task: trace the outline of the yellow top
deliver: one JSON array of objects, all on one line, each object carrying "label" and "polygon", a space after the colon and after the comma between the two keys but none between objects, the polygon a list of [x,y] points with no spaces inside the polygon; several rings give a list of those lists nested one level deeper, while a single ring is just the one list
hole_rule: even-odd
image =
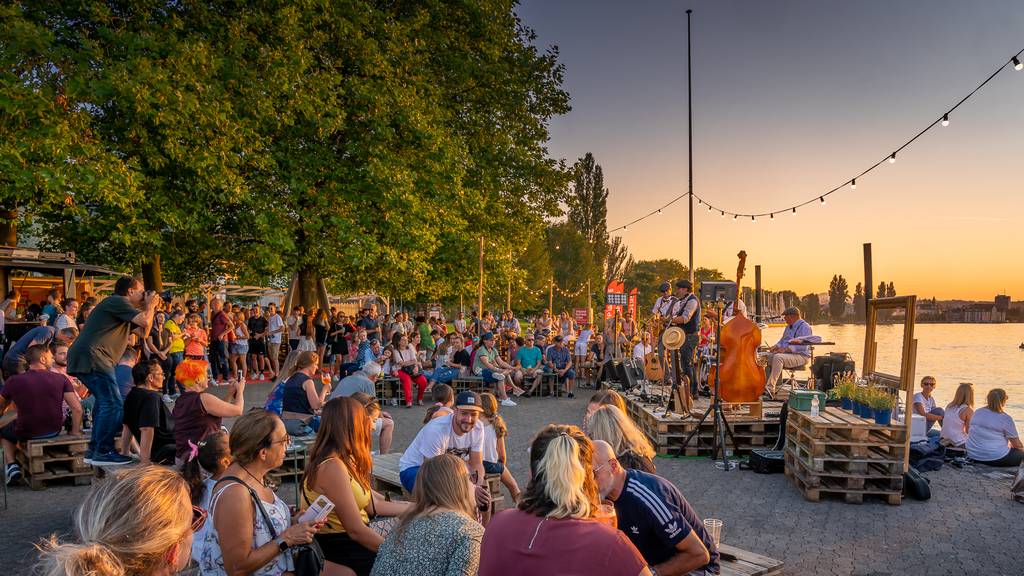
[{"label": "yellow top", "polygon": [[[371,504],[371,492],[361,486],[354,476],[350,475],[350,482],[353,495],[360,512],[361,521],[365,524],[369,524],[369,519],[367,511]],[[329,534],[332,533],[344,533],[345,530],[336,512],[332,511],[329,515],[326,523],[319,533]],[[304,483],[303,487],[304,499],[304,505],[310,506],[321,494],[312,489]],[[321,463],[320,466],[330,460],[341,460],[337,458],[328,458]]]},{"label": "yellow top", "polygon": [[170,353],[184,352],[185,346],[181,329],[174,321],[169,319],[165,323],[164,328],[170,333],[171,339],[171,345],[168,351]]}]

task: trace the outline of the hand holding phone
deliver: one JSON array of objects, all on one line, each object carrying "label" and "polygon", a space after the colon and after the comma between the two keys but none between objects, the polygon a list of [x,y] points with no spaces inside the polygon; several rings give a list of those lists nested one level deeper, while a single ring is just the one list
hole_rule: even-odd
[{"label": "hand holding phone", "polygon": [[327,516],[333,511],[334,505],[327,497],[320,495],[307,510],[306,510],[298,517],[298,522],[320,522],[326,520]]}]

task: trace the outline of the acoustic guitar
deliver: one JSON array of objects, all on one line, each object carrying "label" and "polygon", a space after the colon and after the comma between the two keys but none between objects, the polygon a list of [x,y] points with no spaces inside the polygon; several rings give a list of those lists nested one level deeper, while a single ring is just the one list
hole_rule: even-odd
[{"label": "acoustic guitar", "polygon": [[664,367],[661,359],[657,351],[653,351],[644,355],[644,373],[647,380],[651,382],[656,382],[660,383],[664,377]]}]

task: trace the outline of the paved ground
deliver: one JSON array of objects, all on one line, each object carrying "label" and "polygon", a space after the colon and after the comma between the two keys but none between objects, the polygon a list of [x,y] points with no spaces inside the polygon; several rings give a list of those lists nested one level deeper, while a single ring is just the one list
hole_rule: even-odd
[{"label": "paved ground", "polygon": [[[718,517],[724,520],[723,540],[732,545],[786,561],[785,573],[815,575],[957,574],[1018,575],[1024,572],[1019,559],[1024,546],[1024,507],[1008,499],[1010,479],[981,470],[963,471],[948,468],[928,474],[934,495],[930,502],[906,501],[898,508],[874,501],[860,506],[834,501],[815,503],[804,501],[782,474],[765,476],[743,471],[720,472],[705,458],[657,459],[658,472],[675,482],[702,517]],[[39,493],[18,486],[10,491],[10,509],[0,513],[0,554],[8,574],[26,574],[36,554],[30,544],[52,533],[65,534],[70,531],[72,510],[89,488],[57,485]],[[508,449],[511,470],[524,487],[528,479],[526,448],[533,433],[548,422],[580,424],[589,391],[574,400],[527,399],[519,407],[503,409],[511,434]],[[397,421],[395,447],[401,449],[409,443],[419,427],[425,407],[389,409]],[[266,384],[248,387],[246,397],[251,405],[261,404],[267,393]],[[281,490],[282,496],[291,500],[291,485]]]}]

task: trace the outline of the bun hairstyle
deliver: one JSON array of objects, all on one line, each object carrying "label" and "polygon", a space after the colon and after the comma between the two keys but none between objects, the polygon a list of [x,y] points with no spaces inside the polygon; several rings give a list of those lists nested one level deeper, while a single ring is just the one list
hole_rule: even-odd
[{"label": "bun hairstyle", "polygon": [[519,504],[519,508],[534,515],[555,518],[591,518],[598,507],[598,490],[592,473],[593,447],[590,441],[577,426],[551,424],[540,431],[531,443],[530,458],[531,479]]},{"label": "bun hairstyle", "polygon": [[[191,528],[192,511],[186,481],[171,469],[150,465],[133,467],[116,471],[112,477],[95,485],[73,516],[78,543],[60,543],[55,536],[38,546],[40,557],[34,573],[40,576],[123,576],[152,573],[167,566],[169,552],[183,541]],[[177,554],[189,554],[182,547]]]}]

